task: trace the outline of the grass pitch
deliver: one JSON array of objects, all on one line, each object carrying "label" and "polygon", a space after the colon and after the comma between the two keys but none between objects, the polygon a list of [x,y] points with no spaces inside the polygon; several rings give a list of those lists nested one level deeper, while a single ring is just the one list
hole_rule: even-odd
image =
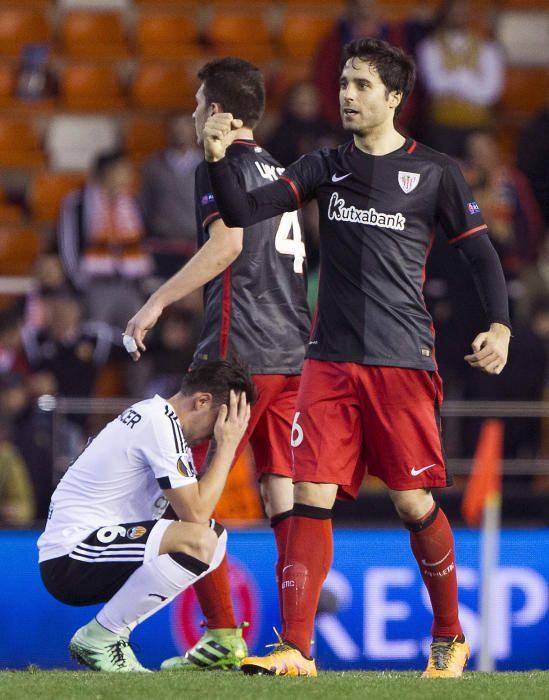
[{"label": "grass pitch", "polygon": [[0,697],[9,700],[27,700],[33,698],[44,700],[185,700],[305,700],[313,699],[332,700],[363,700],[367,698],[373,700],[489,700],[547,700],[549,696],[549,672],[536,671],[521,673],[466,673],[461,680],[421,679],[418,673],[374,672],[322,672],[317,679],[257,676],[251,677],[238,673],[208,672],[137,674],[102,674],[90,672],[44,671],[30,669],[22,672],[0,671]]}]

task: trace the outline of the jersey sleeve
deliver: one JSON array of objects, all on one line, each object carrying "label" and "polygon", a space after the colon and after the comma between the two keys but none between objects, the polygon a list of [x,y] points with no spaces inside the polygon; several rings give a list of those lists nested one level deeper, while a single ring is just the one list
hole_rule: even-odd
[{"label": "jersey sleeve", "polygon": [[276,181],[248,192],[229,163],[229,159],[225,157],[219,161],[207,164],[208,172],[211,180],[214,196],[225,224],[230,227],[246,227],[284,213],[294,211],[301,206],[309,190],[305,185],[305,177],[300,178],[300,167],[296,170],[290,168],[290,177],[283,175]]},{"label": "jersey sleeve", "polygon": [[189,485],[197,481],[191,450],[186,444],[176,414],[166,405],[164,413],[157,411],[151,417],[146,431],[140,435],[142,455],[152,470],[161,489],[173,489]]},{"label": "jersey sleeve", "polygon": [[320,155],[320,152],[316,151],[305,155],[288,167],[280,177],[280,180],[286,182],[291,189],[295,197],[297,209],[305,203],[315,197],[317,187],[326,175],[324,162]]},{"label": "jersey sleeve", "polygon": [[210,178],[205,163],[201,163],[197,168],[195,182],[195,195],[197,203],[199,215],[199,219],[203,230],[206,231],[208,226],[221,217],[215,198]]},{"label": "jersey sleeve", "polygon": [[450,245],[455,245],[476,234],[487,231],[487,226],[482,217],[480,209],[471,192],[457,164],[449,158],[444,168],[439,188],[436,213],[437,223],[444,233]]}]

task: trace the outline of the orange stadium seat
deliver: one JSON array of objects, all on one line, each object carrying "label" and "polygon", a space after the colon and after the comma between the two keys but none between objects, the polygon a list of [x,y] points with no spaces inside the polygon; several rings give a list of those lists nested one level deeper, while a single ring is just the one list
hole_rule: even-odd
[{"label": "orange stadium seat", "polygon": [[27,201],[33,217],[37,222],[52,224],[57,220],[62,199],[71,191],[81,187],[85,180],[85,173],[80,173],[45,171],[36,174],[31,178],[27,192]]},{"label": "orange stadium seat", "polygon": [[130,88],[130,98],[134,107],[153,110],[188,109],[193,111],[195,104],[194,96],[197,88],[196,81],[192,80],[188,73],[184,64],[178,63],[154,62],[142,62],[136,72]]},{"label": "orange stadium seat", "polygon": [[13,98],[15,82],[14,67],[8,63],[2,63],[0,66],[0,108],[3,108],[11,106],[13,102]]},{"label": "orange stadium seat", "polygon": [[503,106],[510,112],[530,114],[539,110],[545,105],[549,91],[549,67],[508,67],[506,73],[504,94],[502,100]]},{"label": "orange stadium seat", "polygon": [[76,58],[92,58],[101,59],[124,58],[129,56],[122,16],[119,12],[83,10],[75,10],[66,12],[62,20],[61,31],[61,48],[64,54]]},{"label": "orange stadium seat", "polygon": [[324,14],[318,14],[312,10],[308,12],[286,12],[280,35],[280,41],[283,52],[287,57],[304,59],[311,58],[316,53],[319,43],[330,31],[333,26],[333,18]]},{"label": "orange stadium seat", "polygon": [[259,62],[271,60],[275,54],[271,34],[263,13],[259,12],[236,12],[218,10],[212,19],[206,33],[207,40],[213,51],[219,55],[237,55],[246,59]]},{"label": "orange stadium seat", "polygon": [[34,229],[12,225],[0,226],[0,275],[12,276],[19,275],[30,275],[32,272],[33,263],[42,250],[43,246],[43,241],[41,236]]},{"label": "orange stadium seat", "polygon": [[8,202],[4,191],[0,184],[0,225],[5,224],[20,223],[23,218],[22,209],[18,206]]},{"label": "orange stadium seat", "polygon": [[203,54],[202,48],[198,45],[199,33],[195,18],[190,13],[182,14],[166,11],[148,12],[141,14],[137,22],[135,37],[137,53],[146,58],[159,58],[172,59],[192,57],[200,58]]},{"label": "orange stadium seat", "polygon": [[125,105],[125,101],[122,91],[118,73],[114,65],[102,64],[88,64],[75,64],[66,66],[61,77],[61,97],[63,105],[71,110],[82,111],[106,111],[122,109]]},{"label": "orange stadium seat", "polygon": [[50,34],[47,19],[43,12],[27,8],[11,7],[0,8],[0,55],[12,57],[19,56],[22,46],[32,43],[44,43],[49,40]]},{"label": "orange stadium seat", "polygon": [[38,136],[30,122],[9,118],[0,118],[0,166],[20,168],[41,166],[45,164],[45,159]]},{"label": "orange stadium seat", "polygon": [[128,121],[125,131],[125,146],[131,158],[137,161],[143,160],[147,156],[156,151],[163,149],[166,145],[166,126],[163,120],[156,120],[140,117],[133,117]]}]

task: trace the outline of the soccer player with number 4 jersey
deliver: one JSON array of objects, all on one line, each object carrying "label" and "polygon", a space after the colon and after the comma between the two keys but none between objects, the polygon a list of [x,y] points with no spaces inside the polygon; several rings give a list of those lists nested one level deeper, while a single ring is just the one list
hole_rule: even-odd
[{"label": "soccer player with number 4 jersey", "polygon": [[292,432],[294,501],[282,578],[283,629],[279,642],[268,656],[245,658],[240,666],[247,673],[316,676],[316,666],[310,654],[314,622],[320,591],[332,561],[332,508],[336,497],[355,499],[366,469],[384,481],[400,518],[410,533],[410,543],[431,601],[434,618],[426,677],[460,677],[471,653],[458,618],[456,567],[451,527],[431,491],[449,484],[440,437],[442,386],[435,361],[433,326],[423,299],[425,264],[434,235],[443,235],[469,262],[486,312],[488,329],[472,341],[472,352],[463,358],[472,366],[490,374],[499,374],[506,364],[510,332],[507,294],[500,262],[488,236],[487,227],[455,161],[398,133],[393,124],[412,88],[416,74],[413,61],[401,51],[376,38],[353,41],[345,47],[340,82],[340,108],[343,127],[353,135],[352,140],[338,148],[316,150],[292,164],[276,182],[247,193],[236,178],[224,154],[241,122],[231,114],[216,113],[207,121],[202,139],[216,203],[227,226],[248,226],[316,199],[319,207],[321,266],[318,305],[299,390]]},{"label": "soccer player with number 4 jersey", "polygon": [[[236,354],[249,368],[258,391],[258,400],[252,409],[250,424],[236,455],[250,442],[266,512],[274,531],[278,551],[277,572],[279,578],[285,552],[286,534],[293,503],[290,437],[298,386],[309,335],[310,322],[306,296],[305,249],[301,236],[301,216],[296,210],[278,214],[251,227],[227,227],[221,218],[208,176],[207,167],[204,162],[197,168],[195,192],[199,251],[183,268],[157,290],[127,325],[126,334],[135,340],[138,348],[132,355],[136,360],[144,349],[144,336],[156,322],[165,307],[204,285],[204,324],[192,364],[196,367],[207,361]],[[261,119],[265,102],[264,85],[260,71],[247,61],[235,58],[223,58],[207,63],[198,73],[201,84],[196,96],[197,106],[193,116],[200,142],[206,118],[218,112],[233,111],[243,121],[227,154],[232,172],[245,190],[276,180],[283,170],[271,156],[254,142],[253,129]],[[161,668],[168,670],[225,669],[237,666],[247,654],[241,626],[237,627],[231,597],[226,557],[219,567],[194,587],[209,629],[184,656],[165,660]]]}]

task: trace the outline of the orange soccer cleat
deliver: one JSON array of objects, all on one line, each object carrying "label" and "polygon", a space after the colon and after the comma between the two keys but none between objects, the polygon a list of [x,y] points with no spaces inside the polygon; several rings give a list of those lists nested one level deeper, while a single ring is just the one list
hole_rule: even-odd
[{"label": "orange soccer cleat", "polygon": [[272,651],[264,656],[249,657],[245,658],[241,661],[240,668],[245,674],[254,675],[262,675],[260,674],[283,676],[301,676],[316,677],[317,673],[315,661],[306,657],[296,648],[279,637],[279,641],[272,645],[268,645],[274,647]]},{"label": "orange soccer cleat", "polygon": [[427,667],[421,676],[427,678],[434,678],[438,677],[447,678],[457,678],[462,676],[465,667],[470,657],[470,647],[463,637],[463,641],[459,641],[457,636],[453,638],[434,637],[431,645],[429,658]]}]

